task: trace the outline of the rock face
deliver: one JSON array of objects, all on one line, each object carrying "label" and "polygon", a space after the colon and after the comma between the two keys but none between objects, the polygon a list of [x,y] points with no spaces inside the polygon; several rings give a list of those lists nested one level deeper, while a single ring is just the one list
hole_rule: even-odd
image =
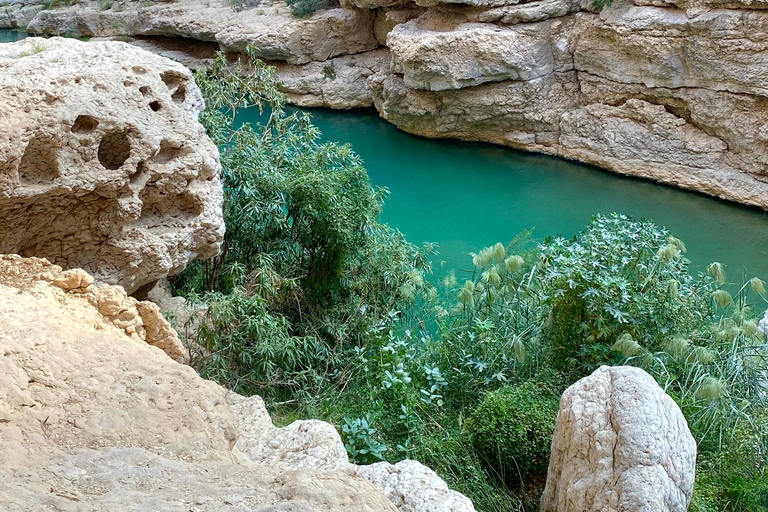
[{"label": "rock face", "polygon": [[118,9],[99,10],[95,1],[83,1],[72,7],[40,12],[28,25],[35,34],[174,36],[210,42],[228,51],[240,51],[249,43],[258,44],[262,57],[277,64],[290,100],[298,105],[346,108],[374,105],[383,117],[405,131],[424,136],[486,141],[586,162],[624,174],[642,177],[768,209],[768,11],[763,0],[616,0],[601,12],[592,0],[343,0],[340,7],[318,12],[308,19],[293,18],[281,2],[268,3],[236,13],[222,0],[212,0],[205,5],[189,2],[145,6],[136,0],[124,0]]},{"label": "rock face", "polygon": [[545,490],[541,502],[541,512],[632,511],[685,512],[691,500],[695,472],[696,444],[677,405],[656,383],[652,377],[640,369],[632,367],[609,367],[603,366],[588,377],[581,379],[566,390],[562,397],[552,444],[552,452]]},{"label": "rock face", "polygon": [[[408,460],[409,469],[385,484],[381,478],[366,478],[367,468],[349,464],[341,439],[332,426],[316,420],[300,421],[283,428],[274,427],[260,397],[244,398],[198,376],[190,367],[175,362],[153,343],[155,332],[173,332],[161,316],[143,311],[144,304],[125,297],[121,287],[92,285],[92,277],[80,270],[64,271],[42,259],[0,255],[0,398],[0,508],[5,511],[72,510],[287,512],[419,512],[436,511],[475,512],[467,498],[446,488],[444,481],[419,464]],[[144,322],[132,335],[128,333],[135,325],[135,311]],[[442,508],[448,502],[461,506]],[[136,335],[145,328],[146,338]]]},{"label": "rock face", "polygon": [[222,197],[217,150],[196,119],[204,104],[188,70],[177,63],[120,42],[84,43],[60,38],[44,39],[31,38],[0,46],[0,211],[5,222],[0,225],[0,252],[44,257],[66,268],[84,267],[100,282],[122,285],[129,294],[145,285],[181,271],[190,260],[216,255],[224,232],[221,209]]},{"label": "rock face", "polygon": [[38,13],[44,9],[45,0],[0,0],[0,28],[14,28],[26,26],[35,16]]}]

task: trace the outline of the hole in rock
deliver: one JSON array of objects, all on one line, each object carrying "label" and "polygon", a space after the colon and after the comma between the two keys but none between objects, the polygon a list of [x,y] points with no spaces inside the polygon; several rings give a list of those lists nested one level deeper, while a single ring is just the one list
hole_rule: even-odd
[{"label": "hole in rock", "polygon": [[192,151],[190,148],[180,147],[166,140],[161,140],[160,149],[156,155],[151,159],[155,162],[160,163],[166,163],[177,158],[179,158],[191,153]]},{"label": "hole in rock", "polygon": [[145,161],[140,161],[135,171],[129,175],[129,179],[131,184],[137,184],[140,180],[148,171]]},{"label": "hole in rock", "polygon": [[18,169],[19,177],[21,184],[46,184],[51,182],[60,175],[57,155],[56,144],[53,138],[42,136],[35,136],[29,142],[23,154]]},{"label": "hole in rock", "polygon": [[145,74],[147,73],[147,69],[141,66],[133,66],[132,69],[133,72],[137,74]]},{"label": "hole in rock", "polygon": [[167,71],[161,74],[160,76],[162,80],[166,85],[171,93],[173,101],[177,103],[182,103],[185,101],[186,91],[186,85],[185,87],[186,77],[176,72]]},{"label": "hole in rock", "polygon": [[106,133],[99,144],[98,153],[98,158],[101,165],[110,170],[114,170],[120,168],[129,157],[131,148],[128,136],[125,130],[113,130]]},{"label": "hole in rock", "polygon": [[139,90],[143,96],[144,94],[145,96],[151,93],[151,91],[150,87],[146,86],[141,86],[139,89]]},{"label": "hole in rock", "polygon": [[152,101],[149,105],[152,111],[156,112],[160,110],[162,107],[161,103],[158,101]]},{"label": "hole in rock", "polygon": [[99,123],[94,117],[87,115],[79,115],[75,120],[71,130],[74,133],[82,134],[86,134],[91,132],[96,129]]},{"label": "hole in rock", "polygon": [[180,86],[172,95],[172,98],[174,102],[179,103],[183,103],[185,100],[186,95],[184,86]]}]

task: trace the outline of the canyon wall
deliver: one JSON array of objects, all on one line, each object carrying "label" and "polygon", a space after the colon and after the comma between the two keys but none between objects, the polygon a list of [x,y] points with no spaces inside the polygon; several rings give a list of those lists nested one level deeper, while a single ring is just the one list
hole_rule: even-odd
[{"label": "canyon wall", "polygon": [[294,18],[284,4],[267,0],[237,13],[226,0],[160,2],[152,4],[130,0],[106,4],[87,0],[71,6],[38,12],[27,27],[34,34],[135,38],[131,42],[191,65],[208,60],[218,48],[232,53],[254,44],[262,57],[277,66],[288,98],[297,105],[353,108],[374,105],[385,119],[407,132],[425,136],[489,142],[559,156],[768,209],[768,52],[768,2],[757,0],[617,0],[606,8],[585,0],[343,0],[341,6],[320,11],[306,19]]}]

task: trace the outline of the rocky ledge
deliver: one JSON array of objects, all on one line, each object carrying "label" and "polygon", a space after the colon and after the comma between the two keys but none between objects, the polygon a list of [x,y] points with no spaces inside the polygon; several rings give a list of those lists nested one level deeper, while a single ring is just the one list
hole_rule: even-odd
[{"label": "rocky ledge", "polygon": [[284,428],[274,427],[260,397],[242,397],[198,376],[192,368],[176,362],[178,338],[153,306],[126,297],[123,288],[108,285],[94,286],[92,277],[80,269],[66,271],[41,259],[0,255],[0,428],[0,508],[5,511],[72,510],[324,512],[475,512],[469,499],[449,489],[436,474],[415,461],[358,466],[349,463],[343,443],[333,426],[316,420],[298,421]]},{"label": "rocky ledge", "polygon": [[349,108],[374,105],[383,117],[405,131],[421,135],[491,142],[586,162],[627,175],[639,176],[768,209],[768,51],[768,13],[765,2],[740,0],[617,0],[604,9],[589,0],[343,0],[341,6],[318,12],[308,19],[293,18],[284,4],[265,1],[237,13],[225,0],[160,2],[116,1],[106,10],[103,2],[85,0],[69,7],[41,11],[28,23],[31,34],[136,37],[134,43],[194,65],[218,49],[236,53],[249,44],[257,45],[263,58],[277,65],[290,100],[299,105]]}]

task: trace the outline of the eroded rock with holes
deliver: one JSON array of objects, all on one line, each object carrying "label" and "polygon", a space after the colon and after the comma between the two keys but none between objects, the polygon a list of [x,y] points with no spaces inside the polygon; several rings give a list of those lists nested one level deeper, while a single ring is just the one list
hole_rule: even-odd
[{"label": "eroded rock with holes", "polygon": [[[82,270],[63,271],[45,260],[0,254],[0,388],[0,509],[5,511],[52,510],[200,511],[306,512],[475,512],[469,499],[449,489],[437,475],[413,461],[367,467],[350,464],[340,436],[332,425],[316,420],[298,421],[284,428],[274,427],[263,401],[257,396],[245,398],[199,377],[190,367],[172,361],[150,336],[174,332],[170,327],[154,328],[139,304],[115,286],[94,286],[92,277]],[[147,339],[137,336],[133,328],[144,329]]]},{"label": "eroded rock with holes", "polygon": [[196,118],[203,107],[202,97],[186,67],[121,42],[84,43],[62,38],[42,39],[30,38],[17,43],[0,45],[0,218],[0,252],[43,257],[65,268],[84,268],[100,282],[122,285],[129,294],[160,279],[180,272],[190,260],[215,256],[223,236],[222,197],[217,150]]},{"label": "eroded rock with holes", "polygon": [[697,448],[686,421],[678,406],[658,385],[653,378],[641,369],[627,366],[615,367],[603,366],[587,377],[580,380],[567,389],[562,397],[552,442],[552,451],[545,490],[541,502],[541,512],[686,512],[692,496]]}]

